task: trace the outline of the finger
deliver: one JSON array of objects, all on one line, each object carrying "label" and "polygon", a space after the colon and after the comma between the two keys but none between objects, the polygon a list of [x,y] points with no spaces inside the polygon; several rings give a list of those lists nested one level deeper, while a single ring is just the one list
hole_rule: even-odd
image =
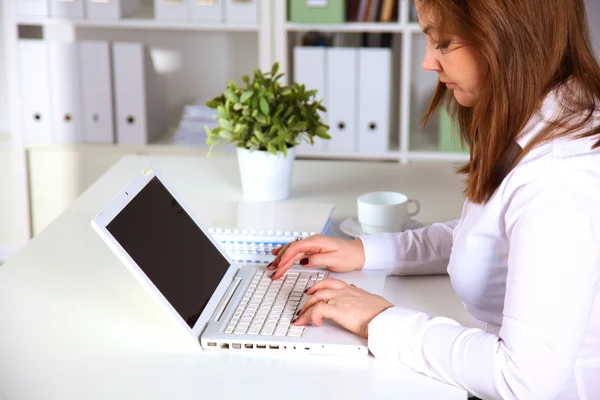
[{"label": "finger", "polygon": [[285,252],[286,250],[293,242],[290,242],[280,247],[276,250],[278,250],[277,254],[275,258],[272,262],[267,265],[267,269],[272,270],[276,269],[277,266],[281,257]]},{"label": "finger", "polygon": [[309,268],[315,267],[322,266],[330,267],[339,264],[339,260],[337,256],[333,252],[331,253],[313,254],[309,253],[305,253],[306,255],[301,261],[301,266]]},{"label": "finger", "polygon": [[305,291],[306,294],[311,295],[320,290],[327,289],[336,289],[338,290],[346,288],[348,284],[340,280],[333,278],[328,278],[323,280],[308,288]]},{"label": "finger", "polygon": [[313,254],[320,253],[322,250],[321,244],[319,244],[318,236],[314,236],[298,241],[294,241],[287,244],[284,251],[279,251],[278,255],[274,264],[275,266],[279,266],[288,264],[290,260],[294,259],[298,253],[309,254]]},{"label": "finger", "polygon": [[286,264],[282,264],[280,263],[277,267],[276,265],[276,270],[274,274],[272,275],[271,279],[274,280],[278,279],[289,269],[297,262],[303,258],[305,256],[304,253],[299,253],[291,260],[287,263]]},{"label": "finger", "polygon": [[323,302],[318,302],[315,306],[311,308],[305,313],[291,322],[296,326],[301,326],[305,325],[310,322],[313,322],[317,326],[321,326],[323,322],[323,318],[336,319],[334,318],[336,310],[335,306],[331,304],[327,304]]},{"label": "finger", "polygon": [[297,315],[302,315],[309,309],[319,302],[324,301],[330,301],[339,295],[340,290],[334,289],[324,289],[317,292],[307,300],[303,307]]}]

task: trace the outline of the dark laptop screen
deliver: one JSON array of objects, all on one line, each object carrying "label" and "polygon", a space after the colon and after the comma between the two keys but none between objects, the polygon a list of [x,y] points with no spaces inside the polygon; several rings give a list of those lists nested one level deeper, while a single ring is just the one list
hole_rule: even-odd
[{"label": "dark laptop screen", "polygon": [[228,262],[164,186],[155,176],[106,227],[123,248],[144,272],[190,327],[194,325],[229,266]]}]

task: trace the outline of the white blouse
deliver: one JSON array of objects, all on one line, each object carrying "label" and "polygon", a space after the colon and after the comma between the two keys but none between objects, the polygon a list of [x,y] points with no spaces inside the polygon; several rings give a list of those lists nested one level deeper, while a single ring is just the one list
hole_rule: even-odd
[{"label": "white blouse", "polygon": [[[448,273],[454,288],[470,315],[486,324],[487,329],[465,327],[448,318],[435,317],[399,306],[387,309],[369,324],[369,348],[376,358],[392,360],[440,380],[464,388],[480,398],[525,399],[600,399],[600,149],[592,150],[593,141],[560,139],[539,147],[529,154],[504,180],[489,202],[482,206],[466,201],[459,221],[437,223],[421,229],[402,233],[362,236],[366,256],[365,269],[386,269],[397,275]],[[556,99],[551,95],[545,101],[540,114],[533,118],[517,141],[523,147],[544,127],[543,116],[551,115],[556,106]]]}]

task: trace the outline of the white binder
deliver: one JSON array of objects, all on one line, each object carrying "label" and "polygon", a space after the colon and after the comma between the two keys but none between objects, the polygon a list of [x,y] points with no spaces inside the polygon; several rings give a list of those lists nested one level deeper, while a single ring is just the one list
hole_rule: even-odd
[{"label": "white binder", "polygon": [[113,46],[113,71],[116,127],[116,139],[119,144],[132,145],[144,145],[149,143],[166,132],[164,116],[163,90],[157,86],[158,82],[146,49],[141,43],[133,43],[115,42]]},{"label": "white binder", "polygon": [[53,18],[76,19],[84,19],[84,0],[50,0],[50,16]]},{"label": "white binder", "polygon": [[49,14],[49,0],[20,0],[16,2],[17,6],[17,16],[36,16],[47,17]]},{"label": "white binder", "polygon": [[213,22],[223,22],[224,16],[224,0],[188,0],[188,5],[189,9],[188,11],[189,19],[194,21]]},{"label": "white binder", "polygon": [[241,23],[257,23],[258,21],[259,9],[258,0],[225,0],[225,18],[226,22]]},{"label": "white binder", "polygon": [[20,113],[24,144],[43,143],[48,143],[52,141],[50,117],[50,107],[48,69],[48,59],[46,43],[41,40],[31,40],[23,39],[19,41],[20,101]]},{"label": "white binder", "polygon": [[160,20],[179,20],[183,21],[188,19],[188,7],[187,0],[154,0],[155,10],[155,19]]},{"label": "white binder", "polygon": [[336,47],[327,49],[327,81],[326,90],[328,102],[328,122],[330,126],[330,133],[331,139],[328,144],[328,153],[351,153],[357,151],[357,112],[356,108],[357,96],[357,65],[358,49]]},{"label": "white binder", "polygon": [[83,128],[79,84],[77,46],[75,42],[57,41],[48,41],[48,56],[50,91],[51,119],[53,142],[58,143],[75,143],[81,141],[81,134]]},{"label": "white binder", "polygon": [[140,6],[140,0],[85,0],[85,11],[87,19],[100,20],[117,20],[132,15]]},{"label": "white binder", "polygon": [[[322,104],[327,108],[326,84],[326,52],[324,47],[308,47],[296,46],[294,49],[294,82],[305,85],[306,90],[318,90],[316,100],[323,100]],[[327,151],[327,140],[316,137],[314,146],[302,141],[298,149],[300,153],[323,153]],[[327,113],[319,112],[324,123],[327,124]]]},{"label": "white binder", "polygon": [[83,112],[83,128],[82,141],[92,143],[114,143],[114,127],[112,85],[110,50],[109,42],[97,41],[80,41],[78,45],[78,54],[80,69],[81,101]]},{"label": "white binder", "polygon": [[390,114],[391,94],[390,90],[391,84],[391,50],[387,48],[360,48],[358,62],[358,79],[359,83],[358,98],[358,151],[362,153],[379,153],[386,152],[389,146]]}]

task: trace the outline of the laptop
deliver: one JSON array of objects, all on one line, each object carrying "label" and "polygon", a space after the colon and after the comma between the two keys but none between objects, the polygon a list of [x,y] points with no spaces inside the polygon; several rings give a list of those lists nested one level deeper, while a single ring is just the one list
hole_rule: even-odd
[{"label": "laptop", "polygon": [[257,352],[293,352],[297,353],[363,356],[368,354],[367,341],[347,331],[333,321],[327,320],[320,326],[294,327],[291,322],[308,297],[304,292],[306,288],[328,277],[340,279],[374,293],[382,293],[385,277],[384,271],[362,271],[339,274],[322,269],[291,268],[280,280],[272,281],[264,263],[240,264],[233,262],[220,244],[189,211],[152,168],[146,168],[127,185],[91,222],[94,229],[142,285],[182,329],[204,349],[216,351]]}]

